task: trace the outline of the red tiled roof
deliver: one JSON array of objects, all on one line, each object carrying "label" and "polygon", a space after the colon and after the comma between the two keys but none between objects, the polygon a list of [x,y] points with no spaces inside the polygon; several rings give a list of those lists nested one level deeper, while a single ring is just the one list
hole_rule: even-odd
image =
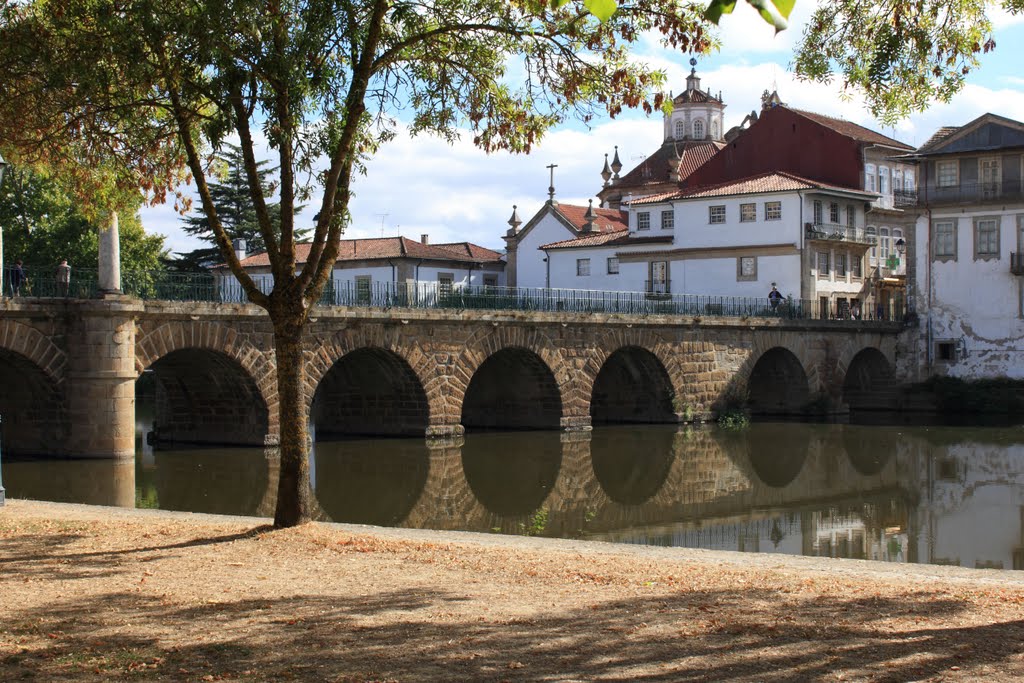
[{"label": "red tiled roof", "polygon": [[624,176],[616,183],[608,188],[620,192],[625,188],[641,187],[662,182],[673,182],[670,177],[670,172],[675,165],[678,170],[678,180],[684,180],[725,146],[725,143],[708,140],[696,141],[680,141],[668,140],[657,150]]},{"label": "red tiled roof", "polygon": [[705,103],[709,102],[716,103],[721,103],[721,100],[715,97],[708,92],[700,90],[692,90],[686,89],[672,100],[674,104],[696,103]]},{"label": "red tiled roof", "polygon": [[[501,253],[467,242],[431,245],[403,237],[378,238],[341,240],[337,261],[369,260],[395,258],[412,258],[428,260],[477,262],[486,261],[501,261]],[[265,251],[248,257],[240,262],[243,267],[270,266],[270,260]],[[305,263],[311,248],[309,243],[296,244],[296,262],[300,264]]]},{"label": "red tiled roof", "polygon": [[873,194],[826,184],[804,178],[785,172],[769,172],[734,181],[685,189],[674,193],[663,193],[637,199],[631,203],[642,205],[662,202],[673,199],[694,198],[767,193],[812,189],[820,189],[863,194],[867,197],[873,197]]},{"label": "red tiled roof", "polygon": [[908,150],[914,150],[912,146],[852,122],[812,112],[787,107],[791,111],[831,129],[841,134],[859,141],[874,144],[878,144]]},{"label": "red tiled roof", "polygon": [[618,246],[657,243],[671,243],[673,239],[672,234],[664,235],[637,237],[630,237],[628,232],[621,231],[614,233],[587,233],[579,237],[543,245],[538,248],[543,250],[550,249],[574,248],[617,245]]},{"label": "red tiled roof", "polygon": [[925,150],[939,143],[958,131],[961,127],[953,126],[942,127],[921,146],[919,150]]},{"label": "red tiled roof", "polygon": [[[594,208],[594,213],[597,217],[594,221],[595,232],[606,233],[628,230],[628,213],[616,209]],[[585,217],[589,207],[564,204],[558,204],[555,209],[577,230],[582,231],[587,221]]]}]

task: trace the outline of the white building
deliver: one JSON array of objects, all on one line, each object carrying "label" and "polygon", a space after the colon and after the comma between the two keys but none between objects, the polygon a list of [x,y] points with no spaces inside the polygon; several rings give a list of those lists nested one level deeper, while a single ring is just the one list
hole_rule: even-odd
[{"label": "white building", "polygon": [[999,377],[1024,378],[1024,231],[1024,124],[992,114],[986,114],[962,126],[943,128],[916,152],[921,180],[917,205],[921,212],[916,225],[916,281],[917,308],[924,313],[919,338],[920,364],[923,376],[946,375],[973,379]]},{"label": "white building", "polygon": [[[864,310],[866,254],[872,243],[865,229],[865,212],[877,194],[831,186],[783,173],[769,173],[739,181],[634,199],[626,206],[626,230],[582,230],[568,238],[539,246],[543,256],[532,261],[544,264],[547,285],[555,288],[644,292],[654,295],[674,293],[709,296],[765,298],[774,282],[783,296],[812,301],[818,315],[846,317],[858,309],[863,317],[873,317],[875,312]],[[517,262],[521,269],[528,256],[520,252]]]},{"label": "white building", "polygon": [[[427,291],[445,292],[468,286],[489,286],[500,287],[505,285],[505,261],[499,252],[467,242],[432,244],[424,234],[420,241],[399,237],[341,240],[339,253],[328,289],[335,292],[355,292],[366,297],[377,291],[397,292],[401,284],[407,293],[414,287]],[[270,291],[273,283],[269,257],[264,251],[241,259],[241,264],[263,291]],[[219,266],[213,269],[226,299],[243,297],[227,266]],[[299,268],[305,263],[311,244],[297,244],[296,261]]]}]

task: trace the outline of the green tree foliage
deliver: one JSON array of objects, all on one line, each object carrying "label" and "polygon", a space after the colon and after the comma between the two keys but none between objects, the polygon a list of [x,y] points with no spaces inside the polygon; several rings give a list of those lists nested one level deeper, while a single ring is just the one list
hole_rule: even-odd
[{"label": "green tree foliage", "polygon": [[[465,126],[482,149],[527,152],[549,128],[570,117],[588,120],[600,109],[614,116],[626,107],[659,108],[663,75],[630,59],[630,46],[650,32],[658,32],[667,46],[684,51],[705,51],[710,45],[700,7],[671,0],[624,1],[603,23],[586,9],[596,2],[527,0],[28,0],[4,5],[0,17],[0,147],[10,159],[69,169],[77,187],[131,192],[133,182],[152,198],[162,199],[187,167],[223,259],[253,302],[267,310],[274,328],[281,449],[281,464],[275,524],[290,525],[308,521],[311,508],[308,474],[303,336],[309,314],[332,273],[348,211],[353,174],[365,170],[362,162],[396,134],[399,116],[413,134],[431,133],[452,141]],[[274,276],[273,291],[263,294],[237,262],[210,186],[212,153],[230,136],[239,142],[252,203]],[[297,203],[314,194],[321,199],[307,261],[297,269],[294,216]],[[259,133],[270,144],[279,171],[277,232],[255,155]],[[113,202],[101,195],[99,206]]]},{"label": "green tree foliage", "polygon": [[[49,279],[60,260],[65,257],[74,268],[95,269],[98,257],[98,227],[78,210],[76,201],[57,183],[43,176],[14,166],[8,170],[0,187],[0,224],[4,228],[5,265],[9,266],[18,258],[26,264],[29,274],[37,273]],[[161,259],[166,255],[163,236],[146,234],[136,213],[127,213],[120,221],[122,267],[127,271],[152,271],[162,269]]]},{"label": "green tree foliage", "polygon": [[[248,253],[257,253],[267,249],[259,229],[259,222],[250,192],[241,149],[237,145],[225,144],[221,152],[217,154],[216,165],[211,170],[210,193],[224,229],[230,240],[245,239]],[[202,271],[222,261],[220,251],[216,244],[216,238],[205,213],[200,210],[183,219],[183,230],[187,233],[198,237],[214,246],[185,253],[170,261],[171,267],[181,271]],[[274,188],[267,160],[257,161],[257,175],[264,195],[273,195]],[[279,208],[276,203],[268,203],[267,207],[275,235],[280,235]],[[297,241],[308,237],[310,231],[306,229],[296,229],[295,234]],[[300,212],[302,207],[296,207],[296,213]]]}]

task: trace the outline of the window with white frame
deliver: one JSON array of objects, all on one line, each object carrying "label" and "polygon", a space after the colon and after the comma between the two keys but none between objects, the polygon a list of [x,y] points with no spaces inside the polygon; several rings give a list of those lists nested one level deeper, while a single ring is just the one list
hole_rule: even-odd
[{"label": "window with white frame", "polygon": [[932,227],[933,237],[932,241],[933,247],[933,258],[940,261],[953,260],[957,260],[957,244],[956,223],[953,221],[935,221]]},{"label": "window with white frame", "polygon": [[958,183],[958,160],[936,161],[936,187],[955,187]]},{"label": "window with white frame", "polygon": [[696,119],[693,123],[693,138],[699,140],[704,139],[705,135],[704,134],[704,123],[703,119]]},{"label": "window with white frame", "polygon": [[894,193],[898,193],[903,191],[904,187],[904,180],[903,171],[897,168],[893,170],[893,189]]},{"label": "window with white frame", "polygon": [[829,268],[829,252],[817,252],[817,265],[818,277],[822,279],[828,279],[830,271]]},{"label": "window with white frame", "polygon": [[1000,242],[1000,232],[999,219],[995,217],[986,217],[984,218],[976,218],[974,222],[975,241],[975,260],[983,260],[998,259],[1000,252],[999,246]]},{"label": "window with white frame", "polygon": [[590,258],[578,258],[576,261],[577,276],[590,276]]},{"label": "window with white frame", "polygon": [[685,136],[686,126],[685,121],[681,120],[677,120],[675,124],[675,138],[679,140],[683,139]]},{"label": "window with white frame", "polygon": [[880,194],[885,195],[891,194],[890,177],[890,169],[886,166],[879,166],[879,185],[878,190]]},{"label": "window with white frame", "polygon": [[819,225],[823,223],[823,202],[819,200],[815,200],[813,203],[813,221],[815,225]]},{"label": "window with white frame", "polygon": [[616,257],[607,257],[607,274],[619,274],[619,259]]},{"label": "window with white frame", "polygon": [[835,256],[834,270],[837,278],[845,278],[847,274],[847,253],[836,253]]},{"label": "window with white frame", "polygon": [[904,171],[904,191],[911,192],[915,190],[915,176],[914,171],[908,169]]},{"label": "window with white frame", "polygon": [[859,254],[851,254],[850,263],[850,271],[853,278],[863,278],[863,256]]},{"label": "window with white frame", "polygon": [[752,222],[756,221],[756,203],[744,203],[740,205],[740,222]]},{"label": "window with white frame", "polygon": [[856,224],[856,208],[854,204],[850,204],[846,206],[846,211],[847,227],[854,228]]},{"label": "window with white frame", "polygon": [[879,253],[880,265],[887,266],[891,246],[889,229],[884,227],[879,228]]},{"label": "window with white frame", "polygon": [[765,220],[781,220],[782,216],[782,206],[781,201],[770,201],[764,203],[765,215]]},{"label": "window with white frame", "polygon": [[665,210],[660,213],[661,229],[664,230],[670,230],[674,228],[674,210]]},{"label": "window with white frame", "polygon": [[737,281],[757,281],[757,256],[742,256],[737,258]]},{"label": "window with white frame", "polygon": [[637,230],[650,230],[650,212],[637,212]]},{"label": "window with white frame", "polygon": [[709,207],[709,224],[722,224],[726,222],[726,207],[723,205],[714,205]]},{"label": "window with white frame", "polygon": [[438,273],[438,290],[440,295],[446,296],[451,294],[453,290],[454,274],[452,273]]},{"label": "window with white frame", "polygon": [[839,204],[835,202],[831,202],[829,207],[830,213],[830,223],[835,224],[840,224],[840,209]]},{"label": "window with white frame", "polygon": [[872,226],[868,226],[865,230],[866,239],[871,244],[870,251],[870,259],[872,264],[877,264],[877,229]]},{"label": "window with white frame", "polygon": [[876,192],[876,167],[872,164],[865,164],[865,183],[864,187],[867,192]]},{"label": "window with white frame", "polygon": [[712,122],[711,129],[711,135],[712,139],[719,139],[719,125],[717,120]]}]

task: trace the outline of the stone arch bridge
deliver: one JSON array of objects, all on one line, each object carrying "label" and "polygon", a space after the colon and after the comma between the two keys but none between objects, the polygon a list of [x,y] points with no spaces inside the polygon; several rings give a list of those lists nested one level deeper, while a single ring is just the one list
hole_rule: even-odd
[{"label": "stone arch bridge", "polygon": [[[588,429],[592,424],[669,422],[706,418],[728,405],[744,403],[756,414],[794,414],[809,410],[888,409],[893,386],[906,377],[910,359],[901,324],[881,322],[604,314],[377,309],[329,307],[314,312],[306,341],[306,395],[313,425],[320,435],[399,435],[443,437],[478,429]],[[112,297],[92,300],[0,300],[0,412],[4,450],[36,454],[132,457],[134,452],[136,382],[147,374],[157,386],[155,434],[163,442],[273,446],[277,442],[278,410],[272,331],[264,311],[252,305],[164,302]]]}]

